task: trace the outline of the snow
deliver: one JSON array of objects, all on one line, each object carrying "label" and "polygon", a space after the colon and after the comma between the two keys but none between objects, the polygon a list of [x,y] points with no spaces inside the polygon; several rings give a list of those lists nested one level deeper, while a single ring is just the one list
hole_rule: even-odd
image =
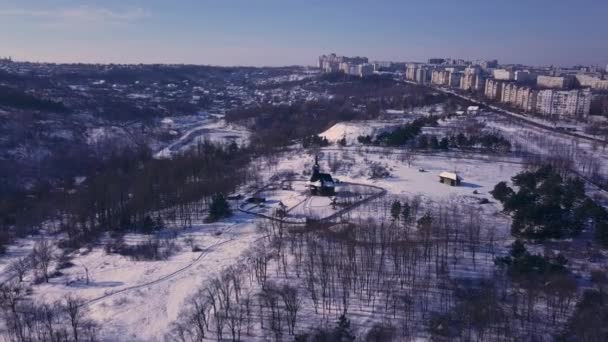
[{"label": "snow", "polygon": [[207,116],[199,120],[195,125],[187,130],[176,140],[156,153],[156,158],[167,158],[174,154],[188,149],[196,145],[205,141],[225,143],[232,142],[242,145],[249,142],[250,132],[244,128],[237,125],[227,123],[225,120]]},{"label": "snow", "polygon": [[[89,250],[83,249],[74,254],[72,262],[75,266],[61,270],[62,274],[46,284],[35,285],[33,296],[42,301],[53,301],[71,294],[85,299],[92,318],[101,324],[101,339],[111,341],[143,341],[162,340],[185,305],[184,301],[198,290],[204,282],[241,259],[244,252],[262,238],[255,225],[263,219],[237,211],[234,217],[212,224],[196,222],[190,228],[177,225],[155,237],[162,241],[173,242],[178,247],[173,255],[166,260],[154,261],[135,261],[117,254],[107,254],[103,246],[104,239]],[[331,146],[321,149],[320,169],[341,180],[338,191],[342,191],[345,182],[369,185],[385,189],[389,196],[419,197],[423,202],[438,205],[449,203],[474,205],[488,217],[495,219],[498,238],[510,239],[509,219],[500,214],[501,207],[489,194],[496,183],[509,179],[522,170],[522,163],[514,158],[459,153],[415,154],[411,166],[402,160],[403,150],[386,148],[352,146],[340,147]],[[306,191],[306,182],[312,169],[314,157],[294,148],[278,156],[277,162],[271,165],[261,164],[263,184],[275,183],[275,187],[262,189],[259,195],[267,199],[263,206],[250,204],[242,205],[245,209],[269,215],[283,202],[292,217],[326,217],[335,213],[329,197],[309,196]],[[218,119],[198,118],[176,142],[159,152],[158,156],[168,156],[211,135],[220,138],[239,130]],[[350,141],[363,134],[374,134],[397,121],[375,121],[339,123],[321,134],[331,141],[340,140],[344,135]],[[32,242],[20,241],[9,249],[9,256],[0,258],[0,280],[7,277],[6,265],[18,255],[30,253]],[[460,186],[451,186],[440,183],[438,175],[447,170],[457,172],[464,180]],[[370,165],[381,165],[391,174],[387,178],[370,179]],[[376,319],[353,311],[353,324],[369,325]],[[125,244],[135,244],[153,237],[140,234],[125,235]],[[469,270],[462,264],[461,274],[482,276],[483,269]],[[271,177],[288,173],[294,174],[294,181],[284,182],[285,177]],[[201,252],[194,252],[188,243],[190,237],[200,248]],[[356,210],[358,215],[371,215],[365,206]],[[357,191],[364,192],[375,188],[361,186]],[[102,130],[90,132],[93,136],[104,134]],[[491,200],[488,204],[480,205],[480,199]],[[89,280],[87,285],[85,266],[88,270]],[[313,316],[308,306],[305,311]],[[245,198],[256,192],[250,191]],[[183,124],[176,120],[176,125]]]},{"label": "snow", "polygon": [[[186,298],[194,292],[204,280],[228,266],[238,259],[243,251],[258,238],[254,225],[249,217],[238,214],[229,221],[213,224],[197,224],[192,228],[181,230],[175,240],[181,250],[167,260],[153,261],[137,261],[115,254],[107,254],[101,245],[89,251],[84,249],[72,260],[75,266],[62,270],[63,275],[36,287],[34,295],[45,301],[52,301],[62,298],[69,293],[85,299],[92,318],[99,322],[103,327],[102,336],[104,340],[119,341],[139,341],[162,340],[171,322],[175,320]],[[125,237],[127,243],[135,243],[151,238],[145,235],[131,234]],[[190,236],[203,251],[194,253],[184,240]],[[85,267],[89,269],[89,284],[86,283]]]},{"label": "snow", "polygon": [[353,144],[357,143],[357,138],[360,136],[372,135],[372,136],[391,129],[399,125],[399,124],[393,121],[388,122],[384,121],[357,121],[337,123],[322,133],[319,134],[319,137],[325,138],[330,142],[336,142],[346,137],[347,144]]}]

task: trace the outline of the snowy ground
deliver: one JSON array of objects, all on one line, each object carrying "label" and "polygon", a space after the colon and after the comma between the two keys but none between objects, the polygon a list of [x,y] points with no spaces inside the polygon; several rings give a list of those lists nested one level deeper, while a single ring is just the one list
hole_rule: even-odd
[{"label": "snowy ground", "polygon": [[[166,261],[135,261],[119,255],[106,253],[101,243],[90,250],[81,250],[74,255],[72,262],[75,266],[61,270],[63,275],[53,278],[49,284],[34,285],[34,296],[49,301],[62,298],[69,294],[81,297],[89,302],[88,307],[93,318],[100,322],[102,327],[101,335],[107,340],[132,341],[160,340],[180,310],[184,299],[193,294],[205,280],[237,261],[241,255],[260,235],[256,231],[255,219],[249,215],[240,213],[220,223],[212,224],[197,223],[191,228],[177,230],[174,237],[169,234],[163,234],[158,238],[174,242],[179,247],[177,252]],[[419,196],[425,201],[454,201],[461,203],[477,204],[481,198],[492,199],[488,193],[498,181],[507,180],[521,170],[520,164],[508,162],[489,162],[441,156],[418,157],[411,167],[399,160],[399,155],[394,154],[366,153],[355,148],[326,148],[322,153],[321,167],[324,172],[329,172],[333,164],[333,175],[342,181],[373,185],[386,189],[390,196],[400,195]],[[331,208],[326,197],[307,200],[301,193],[304,185],[293,182],[293,190],[275,190],[272,195],[301,214],[310,214],[312,207]],[[312,166],[312,157],[304,153],[289,152],[282,156],[267,176],[291,171],[305,178]],[[438,174],[443,171],[456,171],[465,179],[461,187],[452,187],[438,182]],[[381,179],[369,179],[369,166],[375,163],[384,166],[390,173],[389,177]],[[480,206],[487,215],[498,215],[499,203],[491,203]],[[21,242],[22,247],[11,247],[9,255],[26,254],[28,242]],[[125,237],[126,243],[134,243],[151,237],[132,234]],[[187,237],[192,237],[202,251],[193,252]],[[86,284],[85,266],[89,272],[89,284]],[[0,276],[6,276],[6,269],[0,269]]]},{"label": "snowy ground", "polygon": [[373,136],[405,124],[419,117],[426,116],[433,114],[442,114],[444,110],[443,106],[438,105],[434,106],[428,106],[416,108],[410,111],[387,109],[380,120],[369,120],[342,122],[336,124],[318,135],[325,138],[330,142],[334,143],[345,138],[348,145],[358,144],[357,137],[369,135]]},{"label": "snowy ground", "polygon": [[[71,294],[85,299],[92,318],[102,325],[101,335],[107,341],[142,341],[161,340],[171,322],[175,320],[184,299],[195,291],[206,278],[236,261],[243,250],[258,238],[254,225],[249,217],[238,214],[228,221],[216,224],[198,224],[191,228],[181,230],[177,236],[173,237],[166,233],[164,239],[174,241],[179,247],[177,253],[167,260],[153,261],[137,261],[115,254],[107,254],[101,246],[89,250],[81,249],[72,260],[75,266],[62,270],[63,275],[52,279],[49,283],[36,286],[34,294],[42,300],[51,301],[59,299]],[[126,243],[134,243],[150,238],[144,235],[132,234],[125,237]],[[194,244],[201,249],[196,252],[192,251],[188,238],[194,239]],[[85,267],[89,270],[89,282],[87,285]]]},{"label": "snowy ground", "polygon": [[157,152],[155,156],[158,158],[166,158],[175,153],[186,150],[200,143],[205,141],[226,143],[229,142],[235,142],[239,145],[246,144],[249,140],[250,132],[244,128],[233,124],[229,124],[223,119],[209,116],[202,118],[194,124],[188,126],[177,140]]}]

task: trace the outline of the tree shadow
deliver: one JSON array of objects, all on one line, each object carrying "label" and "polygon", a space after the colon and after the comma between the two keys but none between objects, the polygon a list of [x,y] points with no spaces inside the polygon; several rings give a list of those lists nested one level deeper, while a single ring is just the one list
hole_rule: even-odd
[{"label": "tree shadow", "polygon": [[87,284],[85,280],[78,280],[80,281],[75,281],[68,284],[68,285],[72,287],[85,288],[106,287],[115,287],[123,285],[125,283],[118,281],[102,281],[98,282],[92,281]]}]

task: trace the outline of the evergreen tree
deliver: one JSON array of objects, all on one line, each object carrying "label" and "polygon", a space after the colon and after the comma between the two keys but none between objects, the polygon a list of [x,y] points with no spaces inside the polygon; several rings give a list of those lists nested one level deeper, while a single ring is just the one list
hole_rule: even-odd
[{"label": "evergreen tree", "polygon": [[401,213],[402,207],[400,201],[396,200],[392,203],[391,210],[391,215],[393,219],[394,220],[398,220]]},{"label": "evergreen tree", "polygon": [[410,216],[411,212],[410,214],[411,209],[409,204],[407,202],[402,205],[402,207],[401,216],[403,221],[405,221],[409,220]]},{"label": "evergreen tree", "polygon": [[506,182],[502,181],[497,184],[496,185],[492,191],[490,191],[493,197],[501,202],[505,202],[513,193],[513,190],[509,187],[507,186]]},{"label": "evergreen tree", "polygon": [[213,196],[212,201],[209,207],[209,220],[216,220],[227,217],[231,216],[232,212],[228,203],[226,199],[222,193],[218,193]]},{"label": "evergreen tree", "polygon": [[352,331],[350,325],[350,320],[346,316],[346,311],[339,317],[335,331],[335,341],[346,342],[353,341],[355,340],[355,336]]}]

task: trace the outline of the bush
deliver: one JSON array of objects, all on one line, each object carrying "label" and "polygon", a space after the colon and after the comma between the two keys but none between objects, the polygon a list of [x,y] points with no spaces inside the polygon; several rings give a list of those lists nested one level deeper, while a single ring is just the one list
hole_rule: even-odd
[{"label": "bush", "polygon": [[122,244],[115,252],[121,255],[129,257],[136,261],[145,261],[166,260],[179,248],[172,242],[166,242],[161,244],[158,240],[152,240],[133,245],[128,245]]}]

